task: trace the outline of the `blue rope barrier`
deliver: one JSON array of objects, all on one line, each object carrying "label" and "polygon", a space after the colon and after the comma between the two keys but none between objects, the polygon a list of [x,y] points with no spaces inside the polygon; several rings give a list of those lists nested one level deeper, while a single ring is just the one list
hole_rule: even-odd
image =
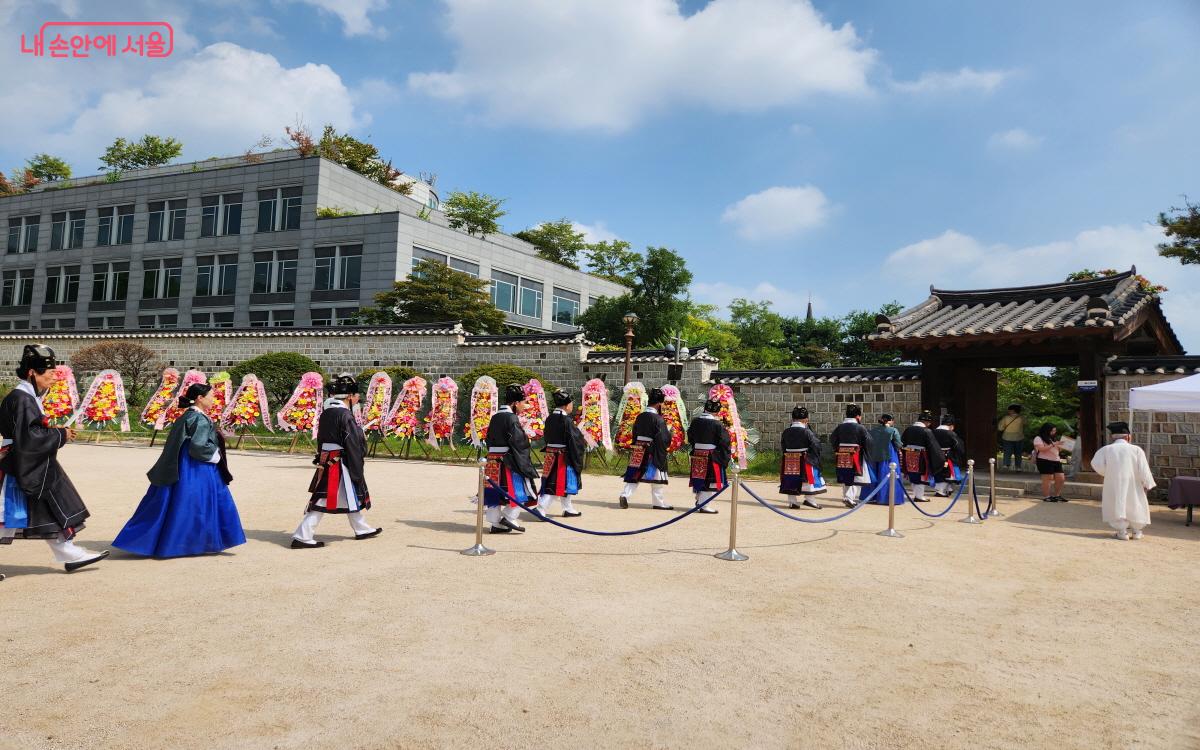
[{"label": "blue rope barrier", "polygon": [[536,517],[551,524],[574,532],[599,536],[625,536],[641,534],[656,530],[675,523],[696,512],[721,495],[729,485],[724,488],[709,498],[684,512],[662,523],[640,529],[612,532],[584,529],[560,522],[543,514],[536,506],[526,507],[488,478],[488,483],[496,490],[500,491],[505,498],[528,511]]},{"label": "blue rope barrier", "polygon": [[780,515],[795,521],[813,524],[826,523],[838,520],[846,517],[866,506],[869,500],[877,494],[884,485],[879,485],[865,498],[859,501],[853,508],[834,516],[821,519],[808,519],[790,514],[771,505],[749,488],[746,484],[742,482],[742,488],[754,498],[758,503]]},{"label": "blue rope barrier", "polygon": [[961,482],[957,493],[953,498],[947,508],[939,513],[935,514],[924,511],[911,497],[905,489],[904,492],[905,496],[909,502],[917,511],[926,516],[932,518],[939,518],[945,516],[954,506],[962,495],[967,482]]}]

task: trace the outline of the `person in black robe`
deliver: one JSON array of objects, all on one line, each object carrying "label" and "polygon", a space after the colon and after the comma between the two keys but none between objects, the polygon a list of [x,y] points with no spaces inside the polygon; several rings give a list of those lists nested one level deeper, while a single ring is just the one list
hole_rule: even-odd
[{"label": "person in black robe", "polygon": [[618,502],[620,508],[628,508],[628,502],[641,482],[652,485],[652,504],[655,509],[674,510],[665,501],[665,485],[669,482],[667,473],[668,449],[671,439],[671,430],[657,410],[665,400],[665,395],[661,389],[655,388],[648,391],[647,408],[636,418],[633,428],[634,443],[624,477],[624,486],[620,494]]},{"label": "person in black robe", "polygon": [[902,469],[910,484],[912,491],[911,495],[914,502],[928,502],[925,496],[926,488],[934,485],[936,476],[943,470],[945,462],[944,454],[931,428],[934,422],[934,417],[930,411],[926,410],[921,412],[916,422],[905,429],[901,436],[903,446]]},{"label": "person in black robe", "polygon": [[59,378],[54,352],[47,345],[25,345],[16,374],[21,382],[0,403],[0,434],[3,438],[0,456],[4,516],[0,520],[0,543],[11,543],[13,539],[44,539],[49,545],[55,561],[62,564],[68,573],[108,557],[108,551],[92,552],[75,545],[74,538],[90,514],[82,499],[57,460],[57,452],[76,436],[76,431],[68,427],[51,427],[42,410],[41,397]]},{"label": "person in black robe", "polygon": [[525,528],[517,522],[522,507],[531,507],[538,502],[533,482],[539,475],[530,458],[530,442],[515,411],[515,407],[527,397],[521,385],[511,384],[505,388],[504,403],[490,420],[486,436],[488,451],[485,472],[489,481],[484,490],[485,515],[490,524],[492,533],[524,532]]},{"label": "person in black robe", "polygon": [[360,399],[358,382],[349,373],[341,373],[329,383],[330,397],[325,400],[318,423],[316,439],[317,451],[313,462],[317,467],[309,487],[310,498],[305,515],[293,535],[291,546],[294,550],[324,547],[324,542],[314,540],[316,528],[325,514],[346,514],[356,540],[364,540],[380,535],[382,528],[369,525],[363,514],[372,507],[364,472],[365,457],[367,449],[364,431],[355,418],[352,408]]},{"label": "person in black robe", "polygon": [[837,478],[844,485],[843,499],[847,508],[857,507],[862,487],[874,484],[868,458],[872,442],[868,430],[861,424],[862,416],[862,408],[855,404],[850,404],[846,408],[844,421],[835,428],[830,439],[835,451]]},{"label": "person in black robe", "polygon": [[947,414],[942,417],[939,427],[933,433],[945,457],[945,465],[936,475],[935,493],[942,497],[950,497],[950,484],[962,482],[966,475],[967,461],[965,443],[956,431],[956,419],[952,414]]},{"label": "person in black robe", "polygon": [[789,496],[789,508],[796,509],[801,507],[794,498],[801,495],[803,506],[822,510],[821,505],[813,500],[812,496],[828,492],[821,471],[822,452],[819,437],[809,428],[809,411],[804,406],[795,406],[792,411],[792,424],[783,431],[781,438],[780,494]]},{"label": "person in black robe", "polygon": [[539,494],[538,506],[543,515],[548,514],[553,501],[557,499],[561,504],[564,517],[577,517],[583,515],[573,507],[572,498],[582,487],[581,479],[586,446],[582,432],[571,417],[574,405],[572,396],[564,391],[558,390],[551,394],[555,408],[545,422],[544,439],[546,447],[542,481]]},{"label": "person in black robe", "polygon": [[[731,458],[731,438],[728,430],[716,415],[721,410],[721,402],[710,398],[705,402],[703,411],[692,420],[687,432],[688,441],[691,445],[690,484],[694,492],[696,505],[700,506],[728,486],[728,468]],[[707,503],[698,512],[710,514],[717,514],[719,510]]]}]

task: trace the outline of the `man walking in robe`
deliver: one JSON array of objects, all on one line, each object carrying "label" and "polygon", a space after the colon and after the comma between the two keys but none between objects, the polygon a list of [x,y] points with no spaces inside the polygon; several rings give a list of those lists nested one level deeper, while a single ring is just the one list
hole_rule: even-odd
[{"label": "man walking in robe", "polygon": [[861,424],[862,416],[862,408],[855,404],[851,404],[846,407],[845,420],[834,429],[830,439],[835,451],[837,479],[844,487],[843,496],[846,507],[853,508],[858,505],[862,487],[874,484],[868,459],[871,446],[871,438],[866,428]]},{"label": "man walking in robe", "polygon": [[1129,427],[1126,422],[1115,422],[1107,425],[1112,437],[1112,443],[1097,450],[1091,461],[1093,469],[1104,477],[1102,496],[1102,520],[1116,530],[1116,539],[1142,539],[1144,527],[1150,524],[1149,504],[1146,492],[1156,486],[1144,449],[1132,444]]},{"label": "man walking in robe", "polygon": [[545,422],[544,437],[546,448],[543,475],[538,504],[539,510],[546,516],[555,498],[560,501],[564,517],[578,517],[583,515],[573,507],[572,496],[577,494],[581,488],[581,478],[586,445],[582,433],[570,416],[573,409],[573,399],[569,393],[558,389],[551,396],[556,407]]},{"label": "man walking in robe", "polygon": [[311,549],[323,547],[325,543],[314,539],[315,531],[325,514],[345,514],[357,541],[379,536],[383,528],[369,525],[363,514],[372,507],[364,472],[367,446],[363,430],[355,418],[352,409],[360,399],[358,382],[349,373],[341,373],[329,383],[330,397],[325,400],[318,423],[316,439],[317,451],[314,463],[317,467],[309,488],[311,495],[306,514],[292,536],[291,549]]},{"label": "man walking in robe", "polygon": [[633,428],[634,441],[624,479],[625,483],[619,497],[619,508],[628,508],[628,503],[640,483],[651,484],[653,509],[673,510],[665,501],[665,487],[668,481],[667,471],[668,449],[671,439],[671,432],[658,409],[665,400],[665,394],[661,389],[655,388],[649,391],[647,401],[649,406],[636,418]]},{"label": "man walking in robe", "polygon": [[795,406],[792,411],[792,424],[781,434],[780,494],[789,496],[789,508],[796,509],[802,507],[794,501],[796,496],[803,496],[803,506],[820,510],[822,506],[813,500],[813,496],[827,492],[826,484],[821,474],[822,457],[820,440],[809,426],[809,411],[804,406]]},{"label": "man walking in robe", "polygon": [[[704,411],[694,418],[688,428],[688,441],[692,446],[690,468],[690,484],[695,494],[695,502],[698,507],[728,486],[728,468],[731,458],[731,441],[728,429],[716,416],[721,408],[721,402],[710,398],[704,405]],[[719,511],[707,503],[698,512],[716,515]]]},{"label": "man walking in robe", "polygon": [[486,436],[488,450],[485,472],[489,481],[484,490],[485,515],[491,526],[491,533],[525,532],[525,528],[517,522],[522,507],[531,507],[538,502],[533,483],[539,475],[530,458],[530,442],[515,411],[516,405],[525,400],[526,395],[521,385],[510,384],[505,388],[504,405],[491,417]]},{"label": "man walking in robe", "polygon": [[911,484],[913,502],[928,502],[925,496],[926,488],[934,485],[936,476],[945,468],[945,457],[931,427],[935,419],[930,411],[926,410],[921,412],[916,422],[905,429],[901,437],[903,447],[903,471]]},{"label": "man walking in robe", "polygon": [[936,476],[935,494],[944,497],[950,497],[950,483],[961,483],[965,476],[967,458],[965,444],[962,438],[956,433],[956,419],[952,414],[947,414],[942,417],[940,426],[934,432],[935,438],[941,448],[945,458],[944,468]]}]

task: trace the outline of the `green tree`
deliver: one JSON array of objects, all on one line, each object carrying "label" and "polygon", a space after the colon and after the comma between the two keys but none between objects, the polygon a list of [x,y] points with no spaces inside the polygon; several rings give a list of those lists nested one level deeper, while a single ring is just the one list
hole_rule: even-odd
[{"label": "green tree", "polygon": [[867,337],[876,331],[876,316],[880,314],[891,316],[898,314],[902,309],[900,304],[894,301],[884,305],[877,311],[852,311],[841,319],[842,337],[838,351],[840,366],[855,367],[890,366],[901,364],[902,356],[895,350],[875,350],[870,347]]},{"label": "green tree", "polygon": [[499,208],[505,200],[473,191],[464,192],[453,191],[441,205],[447,217],[451,229],[464,229],[472,236],[478,234],[481,238],[500,231],[498,220],[507,213]]},{"label": "green tree", "polygon": [[842,338],[842,329],[841,320],[834,318],[824,317],[812,320],[792,318],[786,318],[783,324],[785,346],[789,352],[794,365],[805,368],[814,368],[840,365],[840,357],[838,353]]},{"label": "green tree", "polygon": [[118,172],[164,165],[181,155],[183,147],[175,138],[146,134],[140,140],[131,142],[119,137],[106,150],[100,159],[109,171]]},{"label": "green tree", "polygon": [[737,297],[730,304],[731,325],[740,345],[736,353],[739,368],[754,369],[773,369],[789,364],[790,357],[785,345],[784,318],[771,310],[771,303],[767,301],[752,301]]},{"label": "green tree", "polygon": [[630,249],[630,243],[622,240],[602,241],[589,244],[585,252],[588,262],[589,272],[598,277],[627,286],[632,286],[643,261],[641,254]]},{"label": "green tree", "polygon": [[[339,133],[332,125],[326,125],[320,139],[315,144],[313,154],[339,164],[378,183],[407,196],[412,191],[411,182],[395,182],[402,173],[393,167],[390,160],[385,161],[376,146],[343,133]],[[288,130],[290,137],[294,131]]]},{"label": "green tree", "polygon": [[675,251],[662,247],[650,247],[639,265],[629,293],[614,297],[602,298],[581,314],[577,322],[598,343],[623,344],[625,329],[623,318],[628,311],[637,314],[639,321],[635,328],[635,343],[644,346],[665,338],[686,326],[692,307],[686,293],[693,278],[683,258]]},{"label": "green tree", "polygon": [[580,257],[588,247],[583,234],[575,230],[573,223],[567,217],[557,221],[543,223],[535,227],[517,232],[513,236],[528,242],[536,247],[538,257],[572,269],[578,269]]},{"label": "green tree", "polygon": [[261,380],[272,403],[276,406],[284,404],[288,399],[304,374],[308,372],[322,372],[320,365],[312,359],[304,355],[292,352],[277,352],[262,355],[244,361],[229,369],[231,381],[236,384],[240,383],[246,374],[253,373]]},{"label": "green tree", "polygon": [[1164,257],[1175,258],[1183,264],[1200,264],[1200,205],[1192,203],[1184,195],[1184,207],[1171,207],[1170,213],[1160,213],[1158,221],[1169,241],[1158,245],[1159,254]]},{"label": "green tree", "polygon": [[740,356],[741,342],[732,323],[719,317],[717,313],[718,309],[716,305],[692,303],[680,333],[689,347],[706,346],[710,354],[719,359],[723,369],[744,369],[750,366]]},{"label": "green tree", "polygon": [[359,322],[371,324],[400,324],[460,321],[468,331],[476,333],[498,332],[505,326],[505,315],[493,305],[487,282],[434,261],[423,260],[404,281],[396,282],[391,290],[377,294],[375,298],[376,306],[362,309],[358,315]]},{"label": "green tree", "polygon": [[26,170],[40,181],[51,182],[69,179],[71,175],[71,168],[64,159],[44,153],[40,153],[28,160]]}]

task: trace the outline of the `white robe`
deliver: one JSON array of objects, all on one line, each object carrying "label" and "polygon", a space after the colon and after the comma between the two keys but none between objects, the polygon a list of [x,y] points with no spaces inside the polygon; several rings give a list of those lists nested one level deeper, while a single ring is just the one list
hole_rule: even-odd
[{"label": "white robe", "polygon": [[1131,444],[1123,439],[1119,439],[1099,449],[1091,460],[1095,471],[1104,477],[1102,500],[1102,517],[1104,522],[1118,529],[1129,527],[1140,528],[1150,523],[1149,506],[1146,491],[1155,487],[1155,482],[1146,456],[1142,448]]}]

